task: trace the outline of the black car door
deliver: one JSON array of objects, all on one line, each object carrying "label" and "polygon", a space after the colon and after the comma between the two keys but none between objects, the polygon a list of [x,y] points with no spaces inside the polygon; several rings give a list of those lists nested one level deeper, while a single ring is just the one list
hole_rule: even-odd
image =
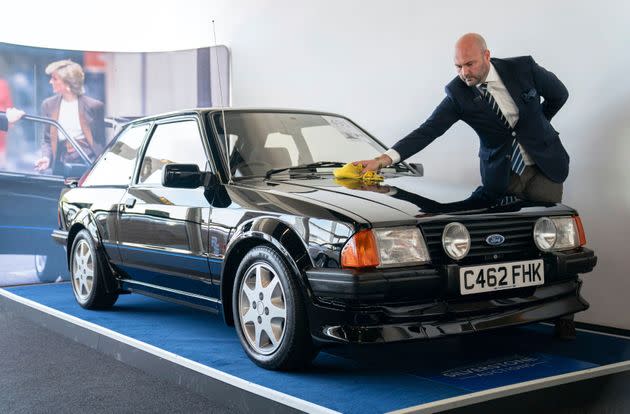
[{"label": "black car door", "polygon": [[[89,206],[98,225],[100,240],[108,257],[112,264],[117,267],[121,266],[121,260],[117,240],[117,229],[118,211],[120,207],[120,203],[133,179],[136,165],[140,155],[139,151],[152,125],[151,123],[141,123],[128,126],[119,134],[115,141],[106,151],[83,180],[81,184],[85,191],[81,193],[86,199],[81,201],[85,208]],[[76,214],[76,211],[67,211],[63,214],[69,215]],[[67,203],[64,209],[69,209],[71,204]]]},{"label": "black car door", "polygon": [[218,294],[218,285],[213,285],[209,270],[208,253],[208,220],[210,213],[210,206],[204,195],[204,187],[192,189],[163,187],[162,180],[164,166],[171,163],[184,164],[196,164],[202,172],[210,168],[198,120],[192,116],[156,123],[147,144],[134,183],[130,186],[119,207],[118,220],[118,244],[126,281],[134,289],[195,303],[203,307],[216,308]]},{"label": "black car door", "polygon": [[[57,122],[49,119],[27,115],[9,129],[7,137],[7,152],[0,155],[0,255],[10,254],[35,255],[36,274],[40,281],[55,281],[60,275],[66,277],[65,255],[62,248],[53,242],[50,235],[57,226],[57,203],[66,177],[80,177],[87,169],[92,161],[87,158],[78,160],[74,165],[63,165],[58,169],[64,175],[54,174],[51,168],[40,171],[35,170],[35,163],[42,156],[41,143],[44,128],[58,127],[60,139],[68,140],[69,144],[76,148],[74,142]],[[0,279],[0,285],[6,284]]]}]

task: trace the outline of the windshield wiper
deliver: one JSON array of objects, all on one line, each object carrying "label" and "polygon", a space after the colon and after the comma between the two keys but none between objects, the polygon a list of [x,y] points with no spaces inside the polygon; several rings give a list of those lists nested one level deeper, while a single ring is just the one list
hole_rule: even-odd
[{"label": "windshield wiper", "polygon": [[311,163],[279,168],[275,168],[268,170],[265,174],[265,179],[270,179],[271,175],[289,170],[293,170],[310,169],[321,167],[321,168],[330,167],[341,167],[347,164],[342,162],[326,161],[321,161],[319,162]]}]

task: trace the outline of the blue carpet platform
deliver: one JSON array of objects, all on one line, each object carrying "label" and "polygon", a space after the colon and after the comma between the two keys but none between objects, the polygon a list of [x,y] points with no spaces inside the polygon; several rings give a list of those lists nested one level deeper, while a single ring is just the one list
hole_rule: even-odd
[{"label": "blue carpet platform", "polygon": [[575,341],[560,341],[552,337],[552,326],[544,324],[499,330],[493,332],[402,344],[335,347],[319,354],[310,371],[297,373],[282,373],[266,371],[254,365],[243,352],[234,329],[226,326],[219,316],[133,294],[121,296],[113,309],[108,311],[85,311],[75,303],[69,283],[0,288],[0,309],[24,316],[131,365],[186,386],[241,411],[260,412],[342,412],[346,413],[433,412],[466,405],[504,396],[612,373],[630,370],[630,338],[580,330]]}]

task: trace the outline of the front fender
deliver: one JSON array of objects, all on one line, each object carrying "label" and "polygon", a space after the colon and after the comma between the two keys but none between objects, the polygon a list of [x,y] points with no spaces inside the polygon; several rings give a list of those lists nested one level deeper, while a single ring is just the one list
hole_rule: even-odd
[{"label": "front fender", "polygon": [[[303,270],[314,266],[307,251],[305,242],[291,226],[275,217],[257,217],[244,223],[236,229],[226,248],[225,258],[221,276],[221,300],[224,306],[230,304],[233,284],[237,270],[242,258],[253,246],[261,244],[269,244],[273,246],[282,254],[293,271],[298,277],[298,282],[306,291],[311,292]],[[223,310],[227,321],[231,320],[229,308]]]},{"label": "front fender", "polygon": [[[226,248],[226,258],[229,258],[235,247],[252,238],[268,242],[278,249],[285,257],[297,274],[307,267],[314,266],[308,253],[305,241],[299,235],[291,226],[275,217],[258,217],[242,224],[237,229],[231,238]],[[222,272],[222,277],[225,276]]]},{"label": "front fender", "polygon": [[82,228],[87,229],[92,237],[93,240],[98,247],[102,247],[102,242],[96,219],[91,211],[87,208],[83,208],[76,213],[69,224],[68,243],[68,253],[71,249],[75,234]]},{"label": "front fender", "polygon": [[89,233],[97,248],[101,253],[97,252],[96,254],[101,256],[99,262],[101,266],[101,270],[108,269],[110,270],[105,274],[111,277],[105,277],[105,287],[107,292],[117,292],[120,288],[118,282],[111,275],[115,274],[106,256],[105,250],[102,245],[102,240],[100,231],[95,217],[92,211],[86,208],[82,208],[77,213],[68,224],[69,230],[67,240],[67,250],[66,248],[68,266],[70,269],[70,256],[72,253],[72,247],[75,237],[82,229],[86,229]]}]

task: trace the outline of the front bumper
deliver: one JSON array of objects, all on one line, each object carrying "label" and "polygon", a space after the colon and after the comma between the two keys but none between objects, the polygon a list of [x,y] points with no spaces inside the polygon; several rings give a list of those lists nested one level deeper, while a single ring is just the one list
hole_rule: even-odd
[{"label": "front bumper", "polygon": [[590,272],[598,260],[590,249],[581,249],[580,251],[548,254],[543,257],[545,265],[545,285],[464,296],[459,294],[459,266],[455,264],[447,265],[437,268],[418,268],[403,270],[377,270],[365,273],[335,269],[327,271],[319,269],[306,272],[314,297],[309,308],[312,335],[319,341],[364,343],[385,342],[432,338],[547,320],[586,310],[589,305],[579,294],[581,283],[576,274]]},{"label": "front bumper", "polygon": [[[389,319],[385,314],[393,309],[370,314],[376,324],[355,324],[348,320],[343,323],[324,324],[317,332],[311,332],[315,337],[325,342],[376,343],[435,338],[450,335],[469,333],[548,320],[575,313],[588,309],[589,305],[579,294],[581,282],[575,281],[536,289],[535,294],[525,298],[502,299],[463,303],[438,302],[426,307],[407,307],[406,313],[413,310],[415,314],[413,322],[403,322],[403,317],[399,323],[379,323]],[[366,320],[368,315],[364,313],[361,318]]]},{"label": "front bumper", "polygon": [[[333,269],[319,268],[306,271],[308,281],[314,296],[352,301],[399,300],[410,299],[414,300],[435,298],[443,296],[459,296],[459,272],[460,266],[456,264],[450,264],[445,266],[435,267],[428,266],[400,269],[377,269],[366,271],[351,269]],[[596,264],[597,258],[592,250],[583,248],[578,251],[549,253],[543,256],[547,284],[575,278],[577,274],[590,272]]]}]

